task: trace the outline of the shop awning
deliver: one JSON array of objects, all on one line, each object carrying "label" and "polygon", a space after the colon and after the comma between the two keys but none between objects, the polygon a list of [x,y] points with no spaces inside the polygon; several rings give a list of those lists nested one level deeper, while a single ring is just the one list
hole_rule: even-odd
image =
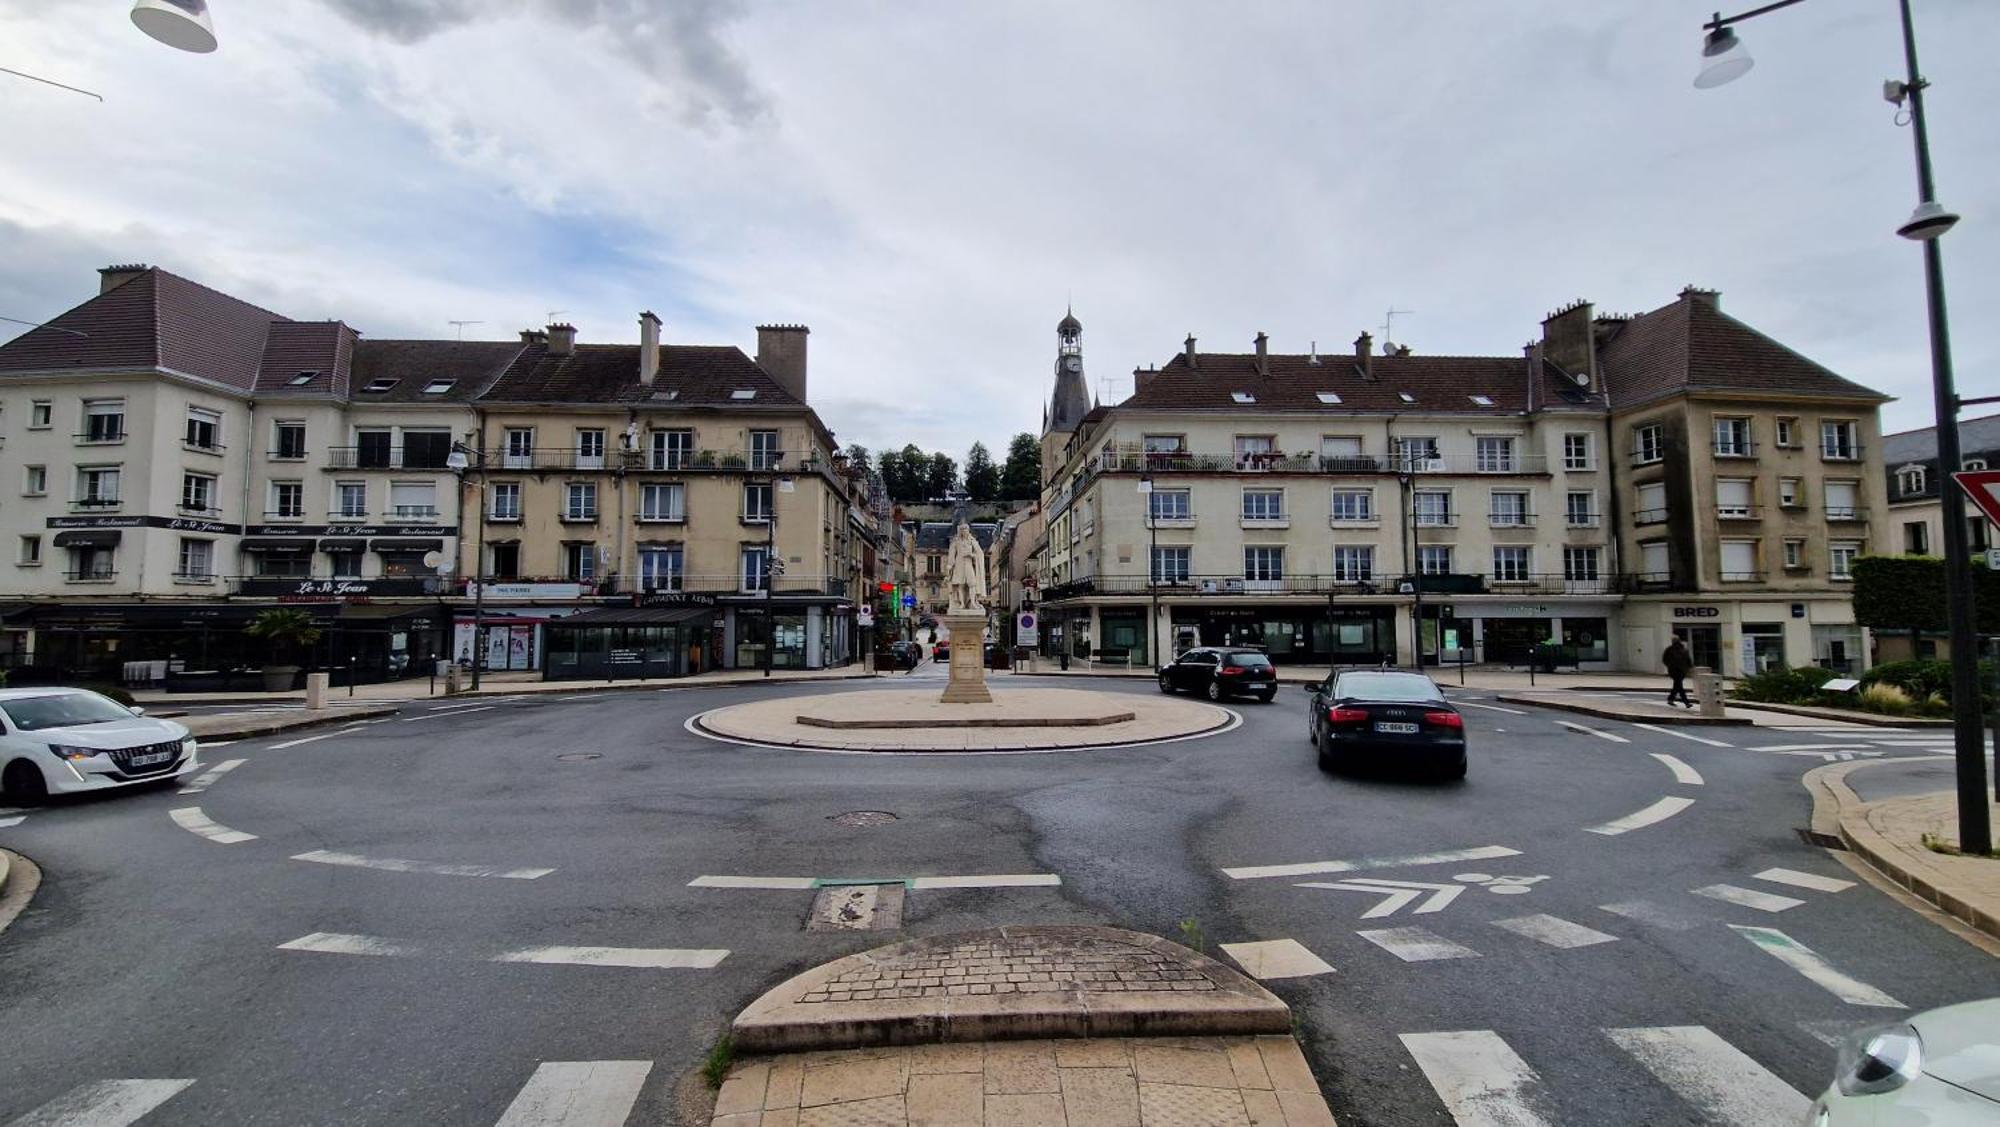
[{"label": "shop awning", "polygon": [[435,617],[441,610],[440,605],[381,604],[372,603],[368,604],[343,604],[338,617],[341,622],[395,619],[409,617]]},{"label": "shop awning", "polygon": [[114,547],[120,543],[122,531],[114,529],[95,529],[59,531],[52,539],[55,547]]},{"label": "shop awning", "polygon": [[288,538],[244,538],[238,545],[241,550],[255,552],[312,552],[315,542],[310,539]]},{"label": "shop awning", "polygon": [[378,552],[385,551],[441,551],[444,547],[443,539],[419,538],[377,538],[369,542],[371,549]]},{"label": "shop awning", "polygon": [[320,539],[317,543],[318,550],[325,552],[337,552],[350,551],[357,552],[367,550],[368,542],[364,539]]},{"label": "shop awning", "polygon": [[717,611],[712,606],[664,606],[658,607],[604,608],[549,620],[548,627],[565,629],[598,626],[658,626],[712,620]]}]

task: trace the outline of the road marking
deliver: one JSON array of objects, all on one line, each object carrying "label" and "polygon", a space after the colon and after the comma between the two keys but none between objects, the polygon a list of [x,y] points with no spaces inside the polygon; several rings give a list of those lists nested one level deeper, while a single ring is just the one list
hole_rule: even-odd
[{"label": "road marking", "polygon": [[497,1122],[496,1127],[623,1127],[653,1065],[650,1061],[542,1062]]},{"label": "road marking", "polygon": [[1691,890],[1693,894],[1740,906],[1773,913],[1784,911],[1802,905],[1805,901],[1726,884],[1716,884]]},{"label": "road marking", "polygon": [[1579,732],[1587,734],[1616,743],[1631,743],[1628,738],[1613,733],[1570,721],[1557,721],[1560,726]]},{"label": "road marking", "polygon": [[408,956],[422,953],[417,946],[398,941],[362,935],[320,932],[307,935],[278,945],[278,949],[310,952],[373,956]]},{"label": "road marking", "polygon": [[571,702],[581,700],[594,699],[596,695],[595,693],[554,698],[558,702]]},{"label": "road marking", "polygon": [[193,780],[185,787],[178,792],[181,794],[195,794],[206,790],[225,774],[248,761],[244,759],[234,759],[221,762]]},{"label": "road marking", "polygon": [[1866,745],[1857,743],[1813,743],[1811,744],[1796,744],[1753,746],[1748,750],[1782,753],[1843,750],[1863,750]]},{"label": "road marking", "polygon": [[1527,715],[1524,710],[1515,709],[1492,705],[1476,703],[1471,701],[1460,700],[1453,702],[1463,707],[1471,707],[1514,715]]},{"label": "road marking", "polygon": [[547,946],[518,950],[495,956],[489,961],[499,962],[603,966],[657,969],[709,969],[719,964],[730,952],[725,949],[625,948],[613,947]]},{"label": "road marking", "polygon": [[1357,931],[1356,934],[1406,962],[1415,962],[1474,957],[1478,957],[1479,953],[1435,934],[1421,927],[1410,926],[1399,928]]},{"label": "road marking", "polygon": [[1662,726],[1639,722],[1633,722],[1632,726],[1654,732],[1709,746],[1729,748],[1735,746],[1726,742],[1702,736],[1686,733]]},{"label": "road marking", "polygon": [[197,806],[170,810],[170,816],[175,823],[197,835],[222,844],[234,844],[257,839],[255,835],[233,830],[212,821]]},{"label": "road marking", "polygon": [[195,1082],[191,1079],[115,1079],[83,1084],[13,1121],[8,1127],[124,1127],[137,1121]]},{"label": "road marking", "polygon": [[1362,914],[1363,919],[1390,916],[1428,892],[1429,896],[1424,902],[1411,910],[1411,914],[1428,914],[1440,911],[1451,903],[1464,889],[1464,885],[1454,885],[1355,878],[1344,882],[1301,882],[1297,887],[1369,893],[1386,897]]},{"label": "road marking", "polygon": [[1857,758],[1869,758],[1882,756],[1884,752],[1877,750],[1872,751],[1868,750],[1853,749],[1837,751],[1789,751],[1778,753],[1789,756],[1816,758],[1826,762],[1843,761],[1851,761]]},{"label": "road marking", "polygon": [[815,878],[807,877],[737,876],[720,876],[702,875],[690,881],[688,887],[755,889],[809,890],[815,887]]},{"label": "road marking", "polygon": [[1634,813],[1598,826],[1586,827],[1586,831],[1608,836],[1619,835],[1658,823],[1676,815],[1695,803],[1693,799],[1676,796],[1668,796],[1660,799],[1654,803]]},{"label": "road marking", "polygon": [[0,817],[0,828],[10,827],[21,824],[25,819],[26,815],[5,815]]},{"label": "road marking", "polygon": [[238,740],[230,740],[212,741],[198,740],[198,745],[200,749],[205,751],[229,746],[242,741]]},{"label": "road marking", "polygon": [[281,750],[308,743],[332,738],[348,733],[344,731],[336,731],[302,738],[271,745],[267,750]]},{"label": "road marking", "polygon": [[1221,948],[1252,977],[1263,980],[1312,976],[1334,972],[1334,968],[1297,941],[1287,938],[1277,940],[1219,944]]},{"label": "road marking", "polygon": [[1056,874],[1008,874],[918,877],[909,880],[911,890],[961,888],[1048,886],[1059,886],[1062,879]]},{"label": "road marking", "polygon": [[1366,869],[1429,865],[1462,861],[1495,859],[1520,855],[1520,850],[1499,846],[1485,846],[1466,849],[1400,857],[1372,858],[1315,862],[1295,864],[1222,868],[1222,872],[1233,879],[1254,879],[1348,872]]},{"label": "road marking", "polygon": [[1755,1127],[1759,1125],[1804,1122],[1811,1101],[1705,1026],[1671,1027],[1605,1029],[1605,1034],[1663,1083],[1700,1110],[1704,1122]]},{"label": "road marking", "polygon": [[553,868],[527,868],[509,869],[492,866],[436,863],[388,858],[372,858],[353,854],[317,850],[295,855],[290,859],[332,865],[367,868],[388,871],[440,875],[532,880],[555,872]]},{"label": "road marking", "polygon": [[1675,777],[1676,782],[1687,785],[1704,785],[1703,777],[1691,766],[1671,754],[1654,752],[1651,756],[1668,767]]},{"label": "road marking", "polygon": [[1400,1039],[1460,1127],[1543,1127],[1554,1122],[1541,1111],[1540,1078],[1496,1033],[1484,1030],[1400,1035]]},{"label": "road marking", "polygon": [[1599,910],[1671,931],[1688,931],[1699,925],[1699,920],[1656,903],[1643,900],[1636,900],[1597,906]]},{"label": "road marking", "polygon": [[1776,929],[1729,924],[1730,928],[1843,1001],[1853,1005],[1902,1009],[1904,1005],[1884,992],[1839,971],[1813,950]]},{"label": "road marking", "polygon": [[451,711],[433,711],[421,716],[403,718],[403,722],[416,722],[444,717],[452,717],[480,711],[491,710],[497,706],[489,705],[461,708]]},{"label": "road marking", "polygon": [[1756,879],[1824,892],[1839,892],[1854,886],[1854,882],[1783,868],[1771,868],[1755,874],[1753,879]]},{"label": "road marking", "polygon": [[1617,937],[1552,915],[1538,914],[1523,917],[1492,921],[1493,925],[1556,948],[1570,949],[1615,941]]}]

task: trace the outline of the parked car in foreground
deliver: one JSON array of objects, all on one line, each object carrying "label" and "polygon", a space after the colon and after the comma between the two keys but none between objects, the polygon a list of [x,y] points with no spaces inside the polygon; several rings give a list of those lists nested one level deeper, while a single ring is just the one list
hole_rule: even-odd
[{"label": "parked car in foreground", "polygon": [[1307,728],[1322,769],[1368,763],[1425,766],[1449,778],[1463,778],[1467,771],[1467,747],[1462,716],[1429,676],[1412,672],[1371,670],[1338,673],[1310,689],[1312,696]]},{"label": "parked car in foreground", "polygon": [[1216,702],[1233,695],[1247,695],[1266,703],[1273,699],[1278,688],[1275,669],[1267,656],[1261,652],[1233,647],[1200,647],[1185,651],[1175,661],[1159,669],[1158,681],[1161,692],[1197,691]]},{"label": "parked car in foreground", "polygon": [[61,688],[0,689],[0,793],[11,803],[36,803],[53,794],[76,794],[176,779],[199,769],[197,741],[179,723],[144,717],[142,709],[125,707],[93,691]]},{"label": "parked car in foreground", "polygon": [[1849,1038],[1841,1051],[1834,1082],[1812,1107],[1806,1122],[1812,1127],[1839,1127],[1864,1124],[1874,1127],[1953,1127],[2000,1122],[2000,997],[1948,1006],[1915,1014],[1895,1024],[1867,1029]]}]

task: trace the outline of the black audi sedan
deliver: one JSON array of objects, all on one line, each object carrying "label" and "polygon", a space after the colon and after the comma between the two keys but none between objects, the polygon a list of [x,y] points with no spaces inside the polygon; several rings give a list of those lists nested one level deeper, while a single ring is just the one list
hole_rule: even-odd
[{"label": "black audi sedan", "polygon": [[1172,663],[1159,669],[1158,681],[1161,692],[1198,691],[1214,702],[1232,695],[1247,695],[1266,703],[1273,699],[1278,688],[1275,670],[1267,655],[1257,651],[1231,647],[1202,647],[1185,651]]},{"label": "black audi sedan", "polygon": [[1463,778],[1467,771],[1467,746],[1463,718],[1431,678],[1421,673],[1371,670],[1338,673],[1311,689],[1312,697],[1308,728],[1322,770],[1366,763],[1419,766],[1433,770],[1448,778]]}]

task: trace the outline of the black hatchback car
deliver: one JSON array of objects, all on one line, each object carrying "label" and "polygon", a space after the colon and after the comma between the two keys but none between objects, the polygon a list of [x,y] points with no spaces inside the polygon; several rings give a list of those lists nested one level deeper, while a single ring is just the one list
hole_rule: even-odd
[{"label": "black hatchback car", "polygon": [[1275,670],[1267,655],[1257,651],[1228,647],[1202,647],[1185,651],[1172,663],[1159,669],[1158,681],[1161,692],[1199,691],[1215,702],[1232,695],[1248,695],[1268,704],[1278,691]]},{"label": "black hatchback car", "polygon": [[1467,746],[1462,716],[1430,677],[1415,672],[1387,671],[1345,671],[1312,688],[1312,703],[1308,721],[1309,737],[1318,750],[1318,762],[1323,769],[1367,762],[1414,765],[1433,769],[1448,778],[1463,778],[1467,771]]}]

